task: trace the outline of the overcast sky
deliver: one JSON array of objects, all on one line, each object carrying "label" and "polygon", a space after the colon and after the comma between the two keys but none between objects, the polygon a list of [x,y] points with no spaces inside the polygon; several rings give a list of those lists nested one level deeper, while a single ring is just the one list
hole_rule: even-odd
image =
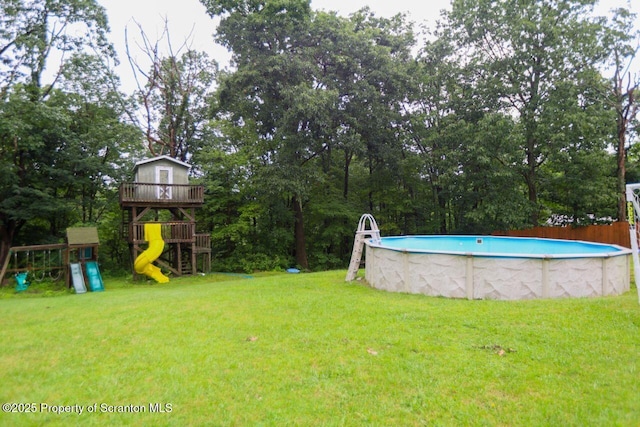
[{"label": "overcast sky", "polygon": [[[140,38],[136,22],[140,24],[152,43],[159,39],[164,27],[164,20],[167,19],[173,47],[177,48],[185,39],[189,39],[191,48],[200,51],[205,51],[223,67],[228,64],[229,55],[225,49],[212,43],[216,24],[206,13],[204,6],[197,0],[97,0],[107,9],[111,31],[111,40],[114,44],[121,63],[118,72],[121,77],[124,91],[129,92],[134,88],[125,50],[125,28],[128,28],[128,36],[135,57],[136,49],[131,44]],[[316,10],[336,11],[340,14],[346,16],[368,5],[377,16],[389,17],[401,12],[407,12],[411,20],[418,24],[425,24],[431,29],[439,16],[441,10],[450,8],[450,0],[311,0],[311,7]],[[598,12],[603,13],[612,8],[622,6],[629,7],[628,0],[601,0]],[[640,12],[639,0],[632,0],[632,10]],[[143,60],[141,52],[137,50],[138,60]]]}]

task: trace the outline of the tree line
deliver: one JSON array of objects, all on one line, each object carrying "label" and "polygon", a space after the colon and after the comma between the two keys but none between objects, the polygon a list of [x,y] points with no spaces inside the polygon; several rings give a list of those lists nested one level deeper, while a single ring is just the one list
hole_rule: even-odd
[{"label": "tree line", "polygon": [[[67,226],[96,223],[102,239],[101,262],[113,271],[128,271],[128,250],[119,233],[121,220],[117,198],[118,183],[130,180],[134,162],[146,156],[165,154],[193,164],[193,181],[205,185],[206,203],[199,213],[200,232],[211,232],[215,269],[226,271],[284,268],[322,269],[347,267],[357,219],[365,212],[374,214],[385,235],[402,234],[483,233],[555,222],[574,225],[625,219],[624,184],[640,180],[636,150],[639,73],[634,64],[639,41],[631,11],[619,8],[603,18],[592,13],[596,0],[454,0],[424,41],[419,41],[414,24],[403,14],[383,19],[367,7],[347,17],[312,9],[309,0],[201,0],[210,16],[219,19],[215,40],[230,50],[232,66],[220,71],[215,60],[184,45],[159,56],[156,42],[146,39],[141,48],[151,61],[150,69],[128,58],[139,78],[135,93],[122,93],[113,66],[117,59],[109,40],[105,10],[95,1],[63,0],[0,0],[0,260],[11,245],[58,241]],[[62,54],[49,81],[43,81],[44,66],[51,67],[53,50]]]}]

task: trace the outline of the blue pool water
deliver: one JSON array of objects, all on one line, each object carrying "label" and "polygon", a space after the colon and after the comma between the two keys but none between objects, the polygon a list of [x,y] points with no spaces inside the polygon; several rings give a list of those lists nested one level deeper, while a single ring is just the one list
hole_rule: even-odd
[{"label": "blue pool water", "polygon": [[472,254],[478,256],[539,257],[545,256],[558,257],[606,256],[608,254],[615,254],[628,250],[619,246],[579,241],[551,239],[528,238],[485,236],[458,236],[436,235],[432,236],[404,236],[382,237],[380,246],[394,250],[412,252],[466,254]]}]

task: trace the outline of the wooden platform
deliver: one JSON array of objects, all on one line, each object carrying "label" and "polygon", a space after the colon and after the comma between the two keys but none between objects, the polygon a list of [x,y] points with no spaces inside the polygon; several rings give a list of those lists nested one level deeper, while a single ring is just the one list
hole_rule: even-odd
[{"label": "wooden platform", "polygon": [[204,203],[204,187],[199,185],[162,184],[146,183],[134,183],[130,182],[121,184],[119,190],[119,202],[122,207],[140,206],[138,207],[165,205],[169,206],[198,207]]}]

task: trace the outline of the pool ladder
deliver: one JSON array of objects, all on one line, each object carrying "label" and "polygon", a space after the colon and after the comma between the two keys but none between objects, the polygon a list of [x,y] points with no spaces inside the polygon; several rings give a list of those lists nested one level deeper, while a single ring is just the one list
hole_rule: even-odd
[{"label": "pool ladder", "polygon": [[[355,235],[354,244],[350,263],[345,281],[348,282],[354,280],[358,272],[364,247],[365,238],[368,237],[375,243],[379,244],[381,240],[380,233],[376,222],[374,218],[371,214],[363,214],[360,219],[358,224],[358,228]],[[369,229],[367,229],[367,222],[369,225]]]}]

